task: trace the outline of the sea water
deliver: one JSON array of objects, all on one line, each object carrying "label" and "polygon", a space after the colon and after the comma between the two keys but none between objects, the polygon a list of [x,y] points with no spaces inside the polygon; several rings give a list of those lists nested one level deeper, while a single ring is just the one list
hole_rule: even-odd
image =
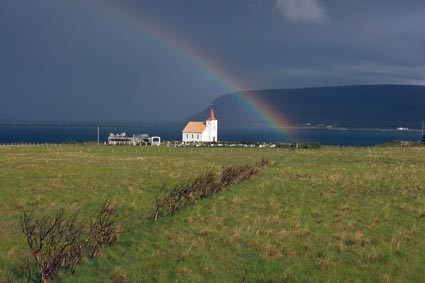
[{"label": "sea water", "polygon": [[[244,130],[225,130],[219,131],[219,140],[225,141],[248,142],[313,142],[325,145],[345,145],[368,146],[375,145],[398,140],[415,141],[419,141],[421,137],[419,132],[405,131],[335,130],[306,129],[302,129],[287,131],[277,131],[274,129],[246,129]],[[82,142],[97,141],[97,126],[55,126],[33,125],[0,125],[0,144],[21,143],[51,143]],[[173,141],[177,141],[181,140],[181,129],[175,127],[163,126],[152,127],[132,126],[117,126],[113,127],[100,127],[100,139],[101,143],[105,142],[110,133],[121,133],[125,132],[129,137],[135,134],[148,134],[152,136],[160,136],[162,140]]]}]

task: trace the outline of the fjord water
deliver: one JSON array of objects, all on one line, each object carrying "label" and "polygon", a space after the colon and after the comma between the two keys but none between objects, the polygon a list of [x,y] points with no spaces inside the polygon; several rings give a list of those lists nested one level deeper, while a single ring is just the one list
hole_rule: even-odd
[{"label": "fjord water", "polygon": [[[409,131],[392,131],[348,130],[343,131],[339,130],[330,130],[304,129],[292,130],[286,133],[282,133],[272,129],[241,129],[239,130],[223,130],[219,132],[219,138],[223,141],[252,142],[314,142],[326,145],[343,145],[370,146],[398,140],[415,141],[420,140],[420,133]],[[56,126],[34,125],[0,125],[0,144],[21,143],[51,143],[82,142],[97,141],[97,126]],[[160,136],[162,140],[171,141],[177,141],[181,140],[180,128],[173,126],[157,126],[153,127],[131,126],[116,126],[112,127],[100,127],[100,140],[102,143],[106,141],[109,133],[121,133],[125,132],[128,136],[135,134],[148,134],[152,136]]]}]

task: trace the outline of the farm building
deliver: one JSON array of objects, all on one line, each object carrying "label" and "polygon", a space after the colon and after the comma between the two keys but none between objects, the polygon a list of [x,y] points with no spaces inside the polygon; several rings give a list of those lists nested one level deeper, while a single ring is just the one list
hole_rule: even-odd
[{"label": "farm building", "polygon": [[115,134],[111,133],[110,134],[108,138],[108,144],[111,145],[154,145],[159,146],[161,142],[161,138],[157,136],[151,137],[149,135],[145,134],[138,135],[134,135],[134,133],[132,137],[127,136],[126,133],[119,134]]},{"label": "farm building", "polygon": [[186,143],[195,142],[218,142],[218,122],[215,117],[213,108],[211,106],[210,114],[205,122],[195,121],[189,121],[186,125],[182,131],[182,141]]}]

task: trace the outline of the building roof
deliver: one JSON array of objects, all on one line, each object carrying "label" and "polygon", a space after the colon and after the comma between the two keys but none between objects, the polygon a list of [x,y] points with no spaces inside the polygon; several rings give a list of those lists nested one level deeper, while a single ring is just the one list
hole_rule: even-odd
[{"label": "building roof", "polygon": [[205,122],[200,122],[190,121],[190,123],[189,121],[185,127],[182,132],[185,133],[203,133],[204,129],[205,131],[206,126]]},{"label": "building roof", "polygon": [[216,120],[214,113],[213,107],[211,107],[210,114],[208,120]]}]

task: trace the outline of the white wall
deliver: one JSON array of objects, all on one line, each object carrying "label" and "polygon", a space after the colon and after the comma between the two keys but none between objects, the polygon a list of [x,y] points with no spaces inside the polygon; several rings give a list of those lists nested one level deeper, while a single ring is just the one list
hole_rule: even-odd
[{"label": "white wall", "polygon": [[202,142],[203,140],[203,134],[199,133],[182,133],[182,141],[185,142]]},{"label": "white wall", "polygon": [[206,123],[206,130],[208,137],[207,136],[207,141],[211,142],[215,141],[216,143],[218,140],[218,121],[216,120],[207,120]]}]

